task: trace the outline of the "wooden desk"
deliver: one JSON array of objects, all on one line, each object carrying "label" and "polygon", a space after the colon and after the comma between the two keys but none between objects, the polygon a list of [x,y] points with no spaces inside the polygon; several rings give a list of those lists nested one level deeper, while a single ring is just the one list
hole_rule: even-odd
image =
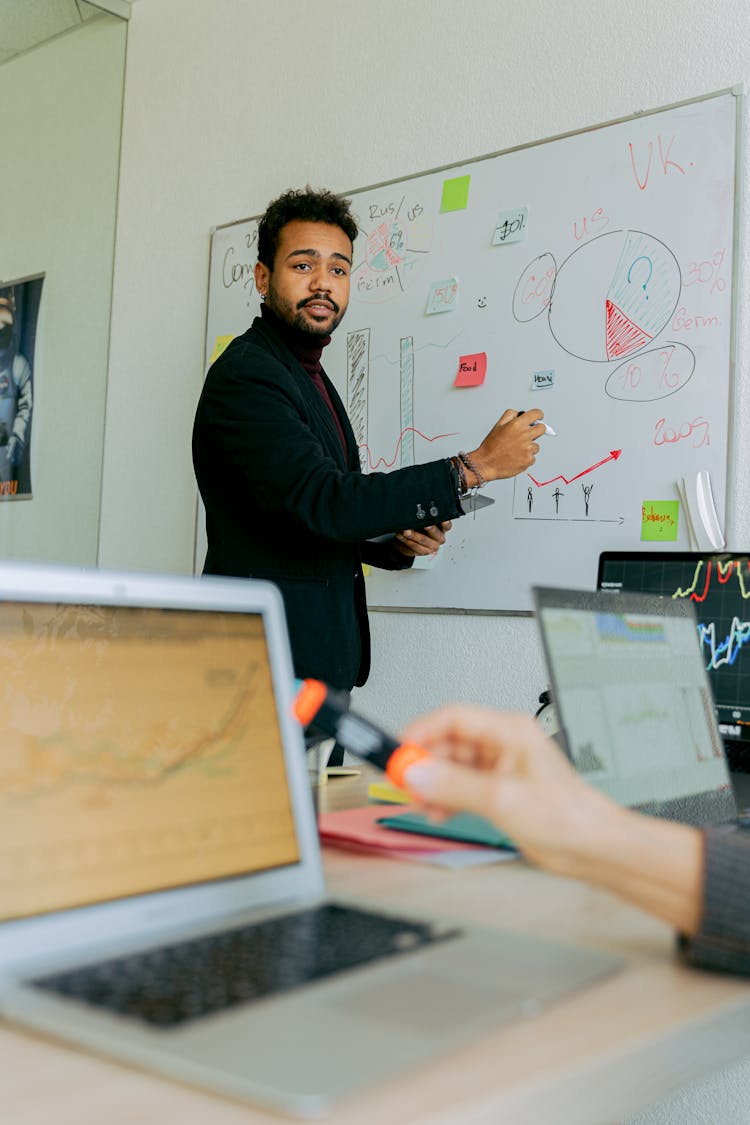
[{"label": "wooden desk", "polygon": [[[590,945],[624,955],[628,963],[620,973],[526,1021],[520,1022],[342,1106],[326,1120],[335,1125],[496,1125],[609,1125],[695,1078],[750,1053],[750,985],[730,978],[683,969],[674,959],[672,934],[664,925],[598,891],[530,869],[521,861],[457,872],[327,849],[324,858],[331,893],[369,898],[396,907]],[[279,1117],[100,1060],[6,1026],[0,1027],[2,1121],[12,1125],[146,1125],[159,1122],[200,1125],[252,1125],[279,1121]],[[330,781],[320,799],[324,807],[343,807],[363,793],[367,778]]]}]

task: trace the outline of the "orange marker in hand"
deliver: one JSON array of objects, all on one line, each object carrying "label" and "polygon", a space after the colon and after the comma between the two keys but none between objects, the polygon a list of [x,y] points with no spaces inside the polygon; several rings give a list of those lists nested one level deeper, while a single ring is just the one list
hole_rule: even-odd
[{"label": "orange marker in hand", "polygon": [[431,760],[428,751],[414,743],[399,743],[367,720],[349,711],[347,694],[329,688],[321,681],[309,679],[302,681],[294,705],[294,715],[305,728],[313,721],[317,727],[328,735],[335,738],[340,745],[356,756],[373,764],[384,771],[391,781],[400,788],[408,788],[404,773],[417,762]]}]

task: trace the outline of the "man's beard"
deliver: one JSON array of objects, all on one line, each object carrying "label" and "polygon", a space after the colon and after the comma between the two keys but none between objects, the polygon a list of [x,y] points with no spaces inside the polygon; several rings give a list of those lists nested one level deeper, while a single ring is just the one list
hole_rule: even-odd
[{"label": "man's beard", "polygon": [[[277,296],[269,279],[265,302],[272,312],[287,325],[307,335],[315,337],[322,337],[330,335],[340,323],[346,310],[346,305],[343,309],[330,298],[321,296],[309,298],[295,306],[289,302]],[[306,318],[302,310],[305,305],[313,303],[317,300],[321,300],[330,306],[334,316],[331,324],[318,324]]]},{"label": "man's beard", "polygon": [[0,350],[5,350],[10,347],[13,341],[13,324],[4,324],[0,329]]}]

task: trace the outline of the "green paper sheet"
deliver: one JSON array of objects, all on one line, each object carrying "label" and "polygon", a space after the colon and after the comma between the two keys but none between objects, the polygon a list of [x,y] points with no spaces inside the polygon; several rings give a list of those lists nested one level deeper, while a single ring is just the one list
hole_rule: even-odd
[{"label": "green paper sheet", "polygon": [[661,501],[652,500],[642,502],[642,512],[641,541],[676,541],[678,535],[679,501],[675,500]]},{"label": "green paper sheet", "polygon": [[460,177],[444,180],[440,211],[447,212],[466,209],[468,202],[471,175],[465,175]]},{"label": "green paper sheet", "polygon": [[389,828],[408,832],[488,846],[515,850],[515,845],[506,835],[485,819],[477,815],[466,813],[457,814],[437,824],[422,813],[409,812],[392,814],[377,819],[377,823]]}]

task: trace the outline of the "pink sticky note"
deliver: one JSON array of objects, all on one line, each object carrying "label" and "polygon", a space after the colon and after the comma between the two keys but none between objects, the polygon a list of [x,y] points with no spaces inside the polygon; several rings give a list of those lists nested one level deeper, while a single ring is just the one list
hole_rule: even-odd
[{"label": "pink sticky note", "polygon": [[453,384],[458,387],[480,386],[484,381],[486,372],[487,360],[486,353],[478,353],[460,357],[457,374]]}]

